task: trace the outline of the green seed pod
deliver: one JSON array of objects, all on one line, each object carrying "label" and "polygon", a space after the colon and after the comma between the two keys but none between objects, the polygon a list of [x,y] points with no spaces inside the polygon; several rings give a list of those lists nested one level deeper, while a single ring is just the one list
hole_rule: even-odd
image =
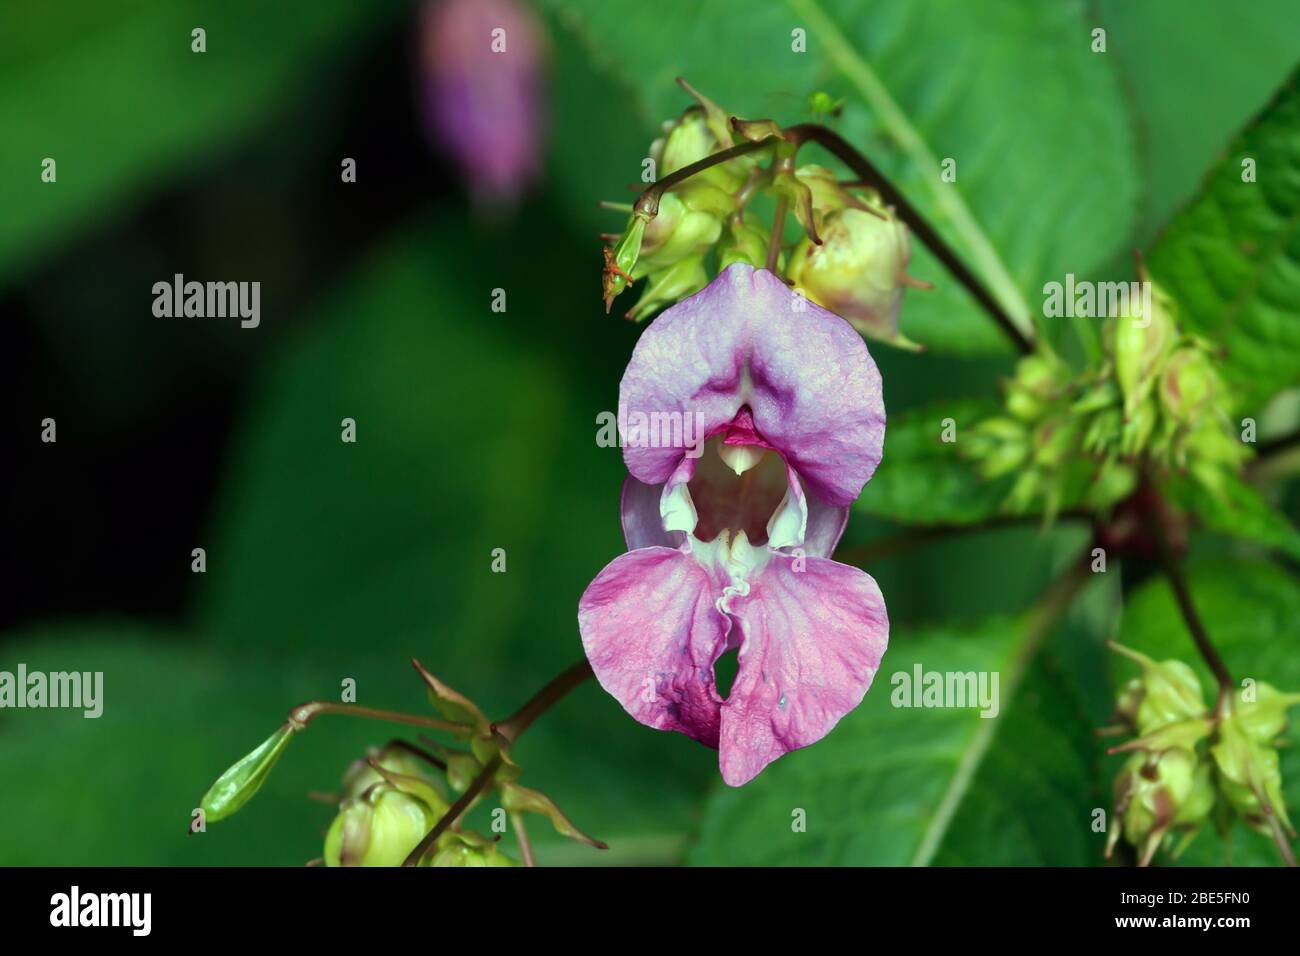
[{"label": "green seed pod", "polygon": [[215,822],[233,815],[256,794],[280,758],[296,730],[291,723],[286,723],[253,751],[244,757],[222,774],[201,799],[200,804],[207,822]]}]

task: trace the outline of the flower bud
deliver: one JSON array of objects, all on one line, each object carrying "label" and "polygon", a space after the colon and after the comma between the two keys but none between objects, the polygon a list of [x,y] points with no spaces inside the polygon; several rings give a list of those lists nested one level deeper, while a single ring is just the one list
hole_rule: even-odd
[{"label": "flower bud", "polygon": [[[717,247],[719,274],[734,262],[744,262],[758,269],[765,266],[770,233],[752,213],[746,212],[743,216],[733,215],[728,218],[727,225]],[[778,272],[782,269],[779,261]],[[778,260],[783,260],[783,254]]]},{"label": "flower bud", "polygon": [[814,164],[808,164],[798,168],[794,174],[809,189],[819,229],[828,216],[838,213],[852,206],[871,211],[875,208],[856,198],[840,184],[835,172],[826,167]]},{"label": "flower bud", "polygon": [[361,796],[345,799],[326,836],[324,858],[327,866],[367,866],[390,867],[400,866],[437,822],[440,816],[423,801],[386,783],[370,786]]},{"label": "flower bud", "polygon": [[1300,703],[1300,693],[1282,693],[1267,683],[1256,682],[1254,701],[1240,701],[1235,704],[1233,716],[1248,738],[1258,743],[1271,745],[1284,729],[1287,722],[1287,711],[1290,707]]},{"label": "flower bud", "polygon": [[1218,377],[1204,351],[1194,347],[1185,346],[1176,349],[1168,358],[1160,375],[1158,394],[1163,409],[1174,420],[1187,423],[1196,419],[1216,397],[1218,390]]},{"label": "flower bud", "polygon": [[911,252],[907,226],[891,212],[882,219],[855,206],[825,216],[821,233],[822,245],[815,245],[807,236],[797,245],[787,273],[798,289],[818,304],[840,315],[866,336],[903,348],[920,349],[899,333],[899,314]]},{"label": "flower bud", "polygon": [[[676,121],[665,124],[665,136],[651,145],[650,155],[656,165],[657,178],[661,178],[733,145],[730,136],[720,140],[702,107],[691,107]],[[747,156],[713,166],[694,176],[680,188],[687,191],[697,184],[706,184],[728,193],[734,193],[743,183],[753,162]]]},{"label": "flower bud", "polygon": [[[1112,324],[1113,347],[1117,377],[1124,394],[1125,417],[1130,418],[1136,414],[1140,405],[1151,392],[1162,364],[1178,337],[1173,300],[1152,282],[1151,310],[1149,315],[1137,314],[1141,309],[1131,310],[1129,314],[1116,317]],[[1139,272],[1143,281],[1151,282],[1144,269]]]},{"label": "flower bud", "polygon": [[684,259],[648,276],[645,290],[637,303],[626,315],[629,320],[640,322],[661,308],[700,291],[708,284],[709,278],[705,268],[703,255]]},{"label": "flower bud", "polygon": [[1193,749],[1173,747],[1156,753],[1136,753],[1128,759],[1116,780],[1114,815],[1106,849],[1108,858],[1122,831],[1124,838],[1139,851],[1139,865],[1147,866],[1167,834],[1176,829],[1183,829],[1194,833],[1208,818],[1214,804],[1214,792],[1209,765],[1198,759]]},{"label": "flower bud", "polygon": [[1199,680],[1190,666],[1179,660],[1169,660],[1158,663],[1149,657],[1115,642],[1110,642],[1109,646],[1118,653],[1138,663],[1143,671],[1139,679],[1143,692],[1134,711],[1135,726],[1139,733],[1147,734],[1166,726],[1205,715],[1206,709]]},{"label": "flower bud", "polygon": [[675,190],[661,197],[658,215],[646,225],[639,256],[631,273],[634,278],[640,278],[651,273],[663,270],[683,259],[703,256],[717,241],[722,231],[722,217],[715,212],[696,209],[686,203]]},{"label": "flower bud", "polygon": [[1257,716],[1243,725],[1240,713],[1232,710],[1219,722],[1217,742],[1209,749],[1219,772],[1219,788],[1229,803],[1251,827],[1266,833],[1270,832],[1268,817],[1273,814],[1288,830],[1292,829],[1282,792],[1278,750],[1274,747],[1258,740],[1255,735],[1268,728],[1268,718],[1260,723]]},{"label": "flower bud", "polygon": [[438,848],[424,865],[432,867],[512,867],[520,865],[500,850],[496,843],[471,832],[449,832],[438,839]]},{"label": "flower bud", "polygon": [[1029,455],[1029,434],[1022,422],[1006,417],[995,417],[978,422],[974,427],[968,447],[970,456],[978,461],[980,473],[986,478],[992,480],[1021,468]]},{"label": "flower bud", "polygon": [[371,786],[394,777],[425,782],[438,793],[438,785],[429,774],[430,765],[405,749],[391,744],[382,748],[373,747],[368,749],[366,757],[353,762],[346,771],[343,779],[342,796],[346,798],[359,796]]}]

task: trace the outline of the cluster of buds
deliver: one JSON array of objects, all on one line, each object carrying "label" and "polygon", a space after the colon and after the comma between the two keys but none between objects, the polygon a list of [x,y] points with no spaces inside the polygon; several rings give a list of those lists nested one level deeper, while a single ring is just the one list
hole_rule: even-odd
[{"label": "cluster of buds", "polygon": [[[354,762],[345,776],[338,812],[325,837],[324,862],[327,866],[400,866],[451,807],[442,781],[428,771],[439,763],[435,760],[421,760],[409,746],[396,741],[382,749],[372,749],[365,760]],[[511,866],[517,863],[498,849],[496,842],[471,831],[447,828],[420,861],[424,866]]]},{"label": "cluster of buds", "polygon": [[1062,500],[1074,500],[1101,511],[1130,494],[1143,465],[1186,473],[1215,496],[1223,495],[1225,476],[1239,470],[1251,453],[1233,432],[1227,412],[1231,399],[1214,366],[1214,346],[1179,329],[1175,302],[1149,278],[1139,262],[1139,276],[1150,292],[1150,308],[1136,307],[1108,320],[1103,333],[1104,351],[1099,364],[1079,374],[1044,347],[1019,362],[1014,377],[1005,384],[1005,413],[979,423],[965,449],[987,479],[1018,473],[1005,507],[1016,512],[1026,511],[1041,497],[1050,519]]},{"label": "cluster of buds", "polygon": [[1225,833],[1235,816],[1248,825],[1281,841],[1286,833],[1294,836],[1282,795],[1276,741],[1286,725],[1286,709],[1300,700],[1300,694],[1283,694],[1266,684],[1255,684],[1237,700],[1224,694],[1213,711],[1206,707],[1198,678],[1189,666],[1178,660],[1158,661],[1112,642],[1111,648],[1140,664],[1141,674],[1127,682],[1120,694],[1111,726],[1104,733],[1137,735],[1109,752],[1129,754],[1115,782],[1113,812],[1105,851],[1108,859],[1121,837],[1137,851],[1140,866],[1149,865],[1159,847],[1167,846],[1176,858],[1211,818]]},{"label": "cluster of buds", "polygon": [[[496,794],[497,807],[514,826],[526,862],[533,863],[523,824],[524,813],[544,815],[561,835],[603,850],[607,846],[579,830],[544,793],[519,785],[521,769],[509,752],[516,733],[508,724],[493,724],[474,703],[413,662],[428,690],[429,699],[444,720],[426,722],[449,731],[462,746],[452,748],[426,738],[427,749],[399,740],[373,750],[348,768],[337,803],[338,811],[326,834],[323,861],[328,866],[401,866],[410,863],[422,866],[514,866],[517,862],[498,849],[497,840],[464,828],[464,818],[476,805]],[[287,722],[258,747],[225,771],[199,802],[206,822],[220,821],[241,809],[259,790],[295,735],[318,713],[347,712],[345,705],[316,702],[293,709]],[[367,716],[401,718],[413,723],[414,716],[370,711]]]},{"label": "cluster of buds", "polygon": [[[644,292],[626,317],[637,322],[705,287],[711,275],[739,261],[757,268],[771,267],[807,298],[844,318],[867,337],[903,348],[919,349],[899,332],[899,311],[906,286],[930,287],[906,275],[911,253],[909,229],[872,188],[840,181],[824,166],[794,164],[800,140],[770,120],[739,120],[680,80],[697,102],[678,119],[665,124],[663,136],[652,144],[650,156],[664,187],[651,186],[632,207],[610,202],[605,206],[630,213],[622,234],[607,236],[603,290],[606,307],[631,283],[645,279]],[[787,258],[782,236],[775,237],[751,207],[751,201],[762,192],[772,196],[780,210],[789,210],[805,233]],[[668,179],[691,166],[723,153],[729,154],[689,175]],[[784,226],[784,214],[776,215],[776,228]]]}]

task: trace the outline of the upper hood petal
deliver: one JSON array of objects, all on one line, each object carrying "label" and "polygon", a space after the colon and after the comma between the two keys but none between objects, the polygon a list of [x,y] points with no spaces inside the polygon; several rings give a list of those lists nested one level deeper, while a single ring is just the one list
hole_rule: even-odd
[{"label": "upper hood petal", "polygon": [[[803,476],[811,492],[832,507],[845,507],[855,499],[881,459],[885,421],[880,375],[862,339],[844,320],[795,294],[772,273],[737,262],[721,273],[707,288],[664,312],[641,335],[620,385],[620,411],[632,415],[673,415],[697,424],[706,436],[732,420],[743,405],[749,405],[756,430]],[[623,454],[630,473],[647,485],[665,482],[685,453],[682,447],[645,447],[627,442]]]}]

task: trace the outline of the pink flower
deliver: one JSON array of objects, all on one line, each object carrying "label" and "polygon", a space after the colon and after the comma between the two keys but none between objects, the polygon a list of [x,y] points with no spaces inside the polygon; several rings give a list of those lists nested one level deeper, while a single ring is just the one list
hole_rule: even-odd
[{"label": "pink flower", "polygon": [[457,161],[477,198],[488,204],[512,202],[537,172],[540,164],[540,67],[542,35],[529,9],[513,0],[428,0],[423,17],[421,53],[430,136]]},{"label": "pink flower", "polygon": [[[862,339],[843,319],[794,295],[773,273],[734,263],[702,291],[663,313],[641,336],[620,386],[620,415],[628,477],[622,495],[622,520],[629,551],[604,567],[579,602],[579,624],[584,646],[598,681],[635,719],[651,727],[681,732],[720,751],[721,776],[733,787],[746,783],[778,756],[822,739],[865,696],[887,647],[889,619],[875,580],[860,570],[830,560],[854,501],[880,461],[885,423],[880,375]],[[731,648],[739,648],[739,671],[725,701],[715,688],[714,663]],[[703,447],[663,440],[669,436],[704,437]]]}]

